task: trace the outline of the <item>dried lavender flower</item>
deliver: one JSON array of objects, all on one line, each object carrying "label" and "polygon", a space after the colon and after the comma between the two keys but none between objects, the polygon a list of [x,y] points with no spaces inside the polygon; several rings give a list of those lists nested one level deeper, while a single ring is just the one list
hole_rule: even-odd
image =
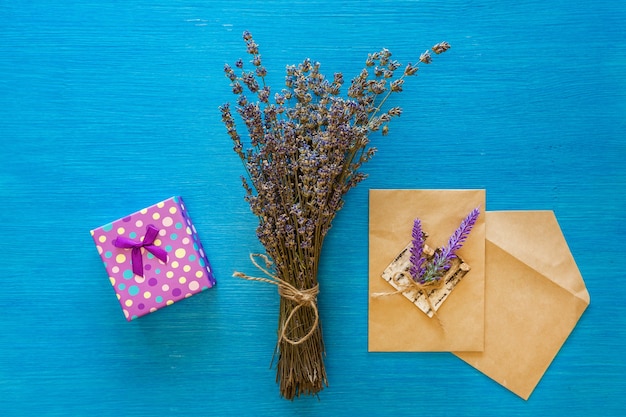
[{"label": "dried lavender flower", "polygon": [[420,61],[421,62],[425,64],[429,64],[432,62],[432,58],[430,53],[429,51],[425,51],[425,52],[421,54],[419,59]]},{"label": "dried lavender flower", "polygon": [[423,250],[425,242],[420,219],[416,218],[414,221],[414,225],[412,231],[412,245],[410,249],[410,262],[411,264],[409,272],[412,278],[417,282],[425,273],[425,266],[426,258],[424,255]]},{"label": "dried lavender flower", "polygon": [[419,68],[418,66],[414,66],[413,64],[409,63],[406,67],[404,73],[404,75],[408,76],[412,76],[416,74]]},{"label": "dried lavender flower", "polygon": [[450,44],[449,43],[444,41],[435,45],[431,48],[434,53],[436,54],[440,54],[446,51],[450,48]]},{"label": "dried lavender flower", "polygon": [[455,252],[461,248],[475,224],[477,219],[480,214],[480,209],[477,207],[470,212],[466,218],[462,221],[460,225],[450,238],[448,243],[442,251],[443,254],[447,257],[453,257]]},{"label": "dried lavender flower", "polygon": [[403,79],[399,79],[393,81],[390,86],[392,92],[401,92],[402,90],[402,86],[404,82],[404,80]]},{"label": "dried lavender flower", "polygon": [[225,64],[224,67],[224,71],[226,74],[226,75],[231,81],[235,81],[237,78],[237,77],[234,71],[230,65],[229,64]]}]

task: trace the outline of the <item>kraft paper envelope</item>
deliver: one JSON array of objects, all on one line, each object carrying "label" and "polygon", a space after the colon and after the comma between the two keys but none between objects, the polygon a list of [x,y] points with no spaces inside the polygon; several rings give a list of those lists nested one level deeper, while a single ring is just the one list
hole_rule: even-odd
[{"label": "kraft paper envelope", "polygon": [[483,352],[454,352],[458,357],[524,399],[528,399],[534,389],[590,302],[590,298],[581,275],[571,254],[553,212],[549,211],[522,211],[518,212],[486,212],[486,225],[485,347]]},{"label": "kraft paper envelope", "polygon": [[[484,293],[485,233],[485,190],[369,190],[369,290],[368,351],[482,351],[484,344]],[[481,214],[465,243],[458,253],[471,269],[456,286],[438,310],[438,318],[431,318],[401,294],[372,298],[371,294],[395,291],[393,287],[381,277],[382,273],[411,240],[411,235],[414,219],[421,218],[423,230],[429,235],[425,243],[434,248],[443,246],[465,217],[476,207],[480,208]]]}]

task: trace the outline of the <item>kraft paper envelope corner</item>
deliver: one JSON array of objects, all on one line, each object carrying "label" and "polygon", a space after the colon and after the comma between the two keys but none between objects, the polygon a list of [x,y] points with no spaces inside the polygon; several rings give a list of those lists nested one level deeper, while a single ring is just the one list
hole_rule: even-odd
[{"label": "kraft paper envelope corner", "polygon": [[521,211],[501,212],[486,212],[486,235],[485,346],[483,352],[453,352],[460,358],[522,398],[527,400],[591,301],[584,282],[572,256],[553,212],[549,211]]},{"label": "kraft paper envelope corner", "polygon": [[[430,351],[482,351],[484,346],[485,226],[485,190],[369,190],[369,289],[368,348],[369,352]],[[414,218],[421,218],[423,230],[429,234],[426,243],[433,248],[443,246],[465,217],[476,207],[480,208],[481,214],[459,253],[471,269],[457,285],[437,312],[441,323],[435,318],[430,318],[401,294],[372,298],[373,293],[393,292],[394,288],[380,276],[384,270],[410,241]]]}]

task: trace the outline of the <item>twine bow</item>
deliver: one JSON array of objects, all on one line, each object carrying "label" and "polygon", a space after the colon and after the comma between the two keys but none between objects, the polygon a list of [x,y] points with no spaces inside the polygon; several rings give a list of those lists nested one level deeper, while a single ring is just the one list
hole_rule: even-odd
[{"label": "twine bow", "polygon": [[113,245],[119,248],[131,249],[132,269],[134,274],[137,275],[143,276],[143,261],[141,251],[142,248],[151,253],[162,262],[167,263],[167,253],[164,249],[154,245],[154,241],[158,235],[159,230],[154,225],[148,225],[146,228],[146,232],[142,241],[137,241],[121,236],[113,240]]},{"label": "twine bow", "polygon": [[[411,275],[399,270],[393,277],[393,280],[398,283],[399,287],[396,291],[386,292],[372,293],[370,297],[375,298],[400,294],[404,294],[408,291],[416,290],[417,292],[422,291],[427,302],[435,317],[444,331],[446,330],[441,320],[430,299],[428,291],[441,288],[444,283],[443,279],[427,282],[423,284],[414,280]],[[399,284],[399,278],[403,276],[407,278],[407,283],[403,285]]]},{"label": "twine bow", "polygon": [[403,276],[407,278],[407,283],[402,286],[395,291],[389,292],[373,293],[372,296],[376,298],[378,297],[391,295],[402,294],[408,291],[414,290],[423,291],[427,296],[426,292],[430,289],[436,289],[440,288],[443,284],[443,280],[441,279],[427,282],[423,284],[419,282],[414,280],[410,275],[402,271],[395,273],[392,279],[399,284],[399,278]]},{"label": "twine bow", "polygon": [[[262,258],[265,262],[267,269],[273,264],[265,254],[250,254],[250,258],[253,264],[270,278],[256,277],[250,276],[236,271],[232,276],[248,280],[269,283],[278,287],[278,294],[283,298],[293,301],[296,305],[282,324],[279,335],[279,341],[283,340],[292,345],[299,345],[311,337],[314,333],[319,323],[319,313],[316,301],[317,294],[319,293],[319,284],[309,289],[302,290],[295,287],[291,284],[279,278],[257,263],[256,258]],[[315,320],[309,331],[302,337],[297,340],[290,339],[286,333],[289,324],[298,310],[306,306],[311,307],[315,314]]]}]

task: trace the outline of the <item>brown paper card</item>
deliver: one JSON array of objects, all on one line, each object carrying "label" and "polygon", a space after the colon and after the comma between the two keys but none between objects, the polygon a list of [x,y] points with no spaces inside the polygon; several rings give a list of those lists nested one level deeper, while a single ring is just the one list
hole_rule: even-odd
[{"label": "brown paper card", "polygon": [[457,356],[519,396],[527,400],[588,305],[590,299],[583,280],[560,229],[554,213],[550,211],[525,211],[521,212],[486,212],[486,251],[485,334],[485,347],[483,352],[453,352]]},{"label": "brown paper card", "polygon": [[458,254],[472,267],[450,294],[437,313],[440,320],[429,317],[401,294],[373,298],[372,293],[393,292],[394,288],[380,276],[384,270],[410,241],[414,218],[420,218],[423,230],[428,233],[427,244],[434,248],[445,245],[449,237],[473,208],[480,207],[481,212],[485,209],[485,190],[370,190],[369,225],[369,290],[368,351],[482,351],[484,343],[484,306],[485,216],[481,213],[471,233]]}]

